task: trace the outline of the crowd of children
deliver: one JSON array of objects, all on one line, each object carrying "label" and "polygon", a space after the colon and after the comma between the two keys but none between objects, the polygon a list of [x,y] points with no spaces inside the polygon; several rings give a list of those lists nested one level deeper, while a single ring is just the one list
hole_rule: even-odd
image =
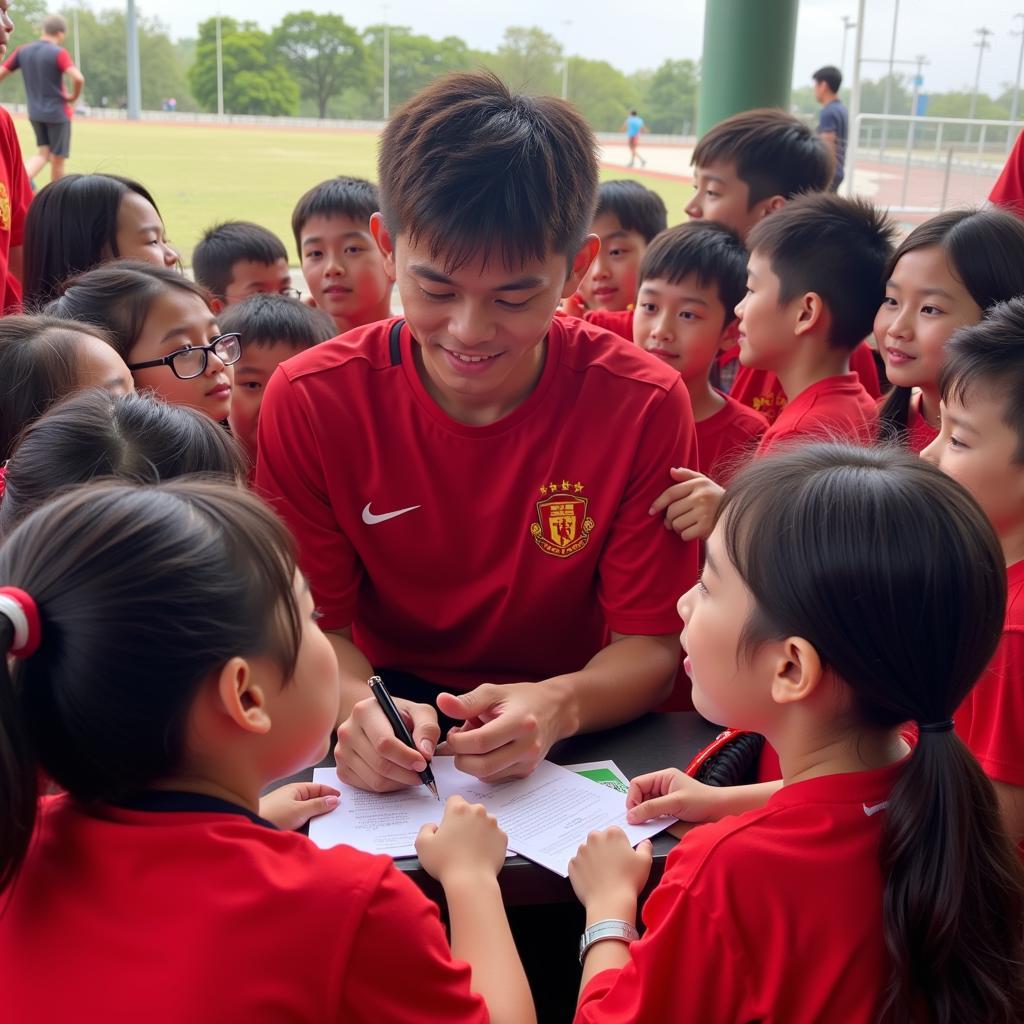
[{"label": "crowd of children", "polygon": [[[894,249],[895,225],[869,202],[831,194],[832,157],[822,141],[788,113],[752,110],[716,125],[697,145],[687,224],[637,181],[598,181],[595,137],[573,107],[558,99],[517,96],[487,72],[438,78],[393,115],[380,140],[379,182],[333,177],[300,197],[291,221],[307,296],[294,287],[286,245],[257,222],[212,225],[184,275],[153,196],[139,183],[111,174],[69,175],[39,191],[24,221],[24,313],[0,318],[0,872],[0,992],[11,1019],[534,1021],[535,1009],[497,885],[507,842],[492,817],[456,797],[416,841],[421,864],[444,888],[449,925],[388,858],[316,846],[294,829],[338,804],[338,791],[311,783],[266,789],[334,752],[340,780],[373,792],[411,787],[437,751],[489,782],[528,774],[560,738],[626,723],[659,706],[687,707],[758,742],[759,766],[718,786],[671,767],[632,780],[626,803],[632,822],[668,815],[691,823],[636,921],[652,855],[616,829],[592,834],[571,864],[570,881],[586,913],[577,1021],[1018,1021],[1024,1018],[1024,248],[1024,222],[1000,209],[947,212],[917,227]],[[365,687],[370,674],[385,678],[415,741],[402,744]]]}]

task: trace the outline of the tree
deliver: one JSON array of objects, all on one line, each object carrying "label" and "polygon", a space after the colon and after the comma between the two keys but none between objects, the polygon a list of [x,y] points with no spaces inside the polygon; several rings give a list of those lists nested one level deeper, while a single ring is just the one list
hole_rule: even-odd
[{"label": "tree", "polygon": [[[221,36],[225,111],[238,114],[293,115],[298,111],[299,87],[283,65],[269,35],[259,30],[254,22],[237,23],[234,19],[221,18]],[[204,110],[217,110],[217,81],[216,18],[210,18],[200,25],[195,64],[189,69],[189,80],[194,96]]]},{"label": "tree", "polygon": [[596,131],[617,131],[631,108],[638,106],[640,95],[634,83],[621,72],[606,62],[573,57],[569,61],[568,87],[569,98]]},{"label": "tree", "polygon": [[493,57],[486,60],[486,64],[504,79],[512,89],[536,95],[561,95],[562,47],[555,38],[537,27],[509,27],[505,32],[502,43]]},{"label": "tree", "polygon": [[670,134],[685,134],[696,124],[696,114],[698,83],[698,70],[694,60],[666,60],[653,74],[646,94],[643,114],[645,121],[652,132]]},{"label": "tree", "polygon": [[304,11],[287,15],[272,34],[274,48],[285,60],[292,75],[299,84],[302,95],[315,101],[319,118],[326,118],[329,100],[346,89],[365,85],[367,80],[367,64],[363,45],[357,33],[338,15]]}]

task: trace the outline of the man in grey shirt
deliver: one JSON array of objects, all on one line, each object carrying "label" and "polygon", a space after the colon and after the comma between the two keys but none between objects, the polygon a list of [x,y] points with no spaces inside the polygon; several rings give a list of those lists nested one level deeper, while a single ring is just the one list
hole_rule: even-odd
[{"label": "man in grey shirt", "polygon": [[[56,14],[43,19],[41,39],[17,48],[0,67],[0,81],[19,69],[24,78],[29,118],[35,133],[38,151],[26,164],[28,177],[33,178],[47,163],[51,163],[51,177],[53,181],[63,176],[65,161],[69,155],[72,112],[74,104],[82,92],[84,77],[62,45],[67,29],[65,20]],[[72,81],[72,91],[67,94],[64,85],[65,75]]]},{"label": "man in grey shirt", "polygon": [[813,74],[815,100],[823,106],[819,116],[818,133],[833,154],[835,162],[834,176],[830,187],[832,191],[836,191],[843,179],[848,130],[848,113],[846,108],[838,98],[838,93],[842,79],[841,71],[832,65],[821,68]]}]

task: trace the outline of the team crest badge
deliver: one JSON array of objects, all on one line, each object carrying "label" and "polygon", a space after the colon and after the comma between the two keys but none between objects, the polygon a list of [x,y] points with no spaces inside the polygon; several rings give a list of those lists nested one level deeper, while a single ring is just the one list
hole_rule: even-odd
[{"label": "team crest badge", "polygon": [[582,495],[583,484],[564,481],[540,487],[541,494],[547,496],[536,503],[537,521],[531,524],[530,531],[539,548],[545,553],[560,558],[566,558],[579,552],[588,544],[595,522],[587,515],[588,499]]},{"label": "team crest badge", "polygon": [[0,182],[0,230],[6,231],[10,231],[12,222],[11,217],[11,202],[6,183]]}]

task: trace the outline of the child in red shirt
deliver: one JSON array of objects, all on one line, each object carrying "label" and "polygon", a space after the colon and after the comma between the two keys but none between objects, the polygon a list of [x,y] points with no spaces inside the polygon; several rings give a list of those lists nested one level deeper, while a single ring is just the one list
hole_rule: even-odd
[{"label": "child in red shirt", "polygon": [[[667,211],[663,200],[658,194],[632,179],[604,181],[599,187],[596,211],[590,230],[600,239],[600,249],[578,290],[583,310],[605,313],[629,311],[636,298],[639,268],[645,252],[652,239],[667,227]],[[582,311],[578,306],[566,310],[577,314]]]},{"label": "child in red shirt", "polygon": [[[953,731],[952,717],[995,648],[1005,597],[999,546],[979,509],[961,489],[907,452],[814,445],[754,463],[733,482],[708,545],[703,580],[678,603],[695,706],[708,718],[764,732],[781,753],[785,782],[762,808],[748,810],[731,794],[736,815],[686,833],[644,909],[645,934],[639,941],[631,927],[652,860],[648,844],[634,850],[618,828],[592,834],[570,865],[570,880],[588,915],[581,945],[584,969],[576,1022],[784,1021],[788,1024],[889,1019],[1015,1021],[1024,1016],[1024,873],[999,822],[994,790]],[[627,800],[632,821],[672,814],[689,818],[709,788],[671,768],[632,780]],[[912,750],[900,735],[905,721],[918,722],[920,736]]]},{"label": "child in red shirt", "polygon": [[957,731],[995,784],[1007,830],[1024,852],[1024,748],[1020,742],[1024,729],[1024,406],[1024,299],[1016,298],[992,307],[978,324],[961,329],[946,346],[946,364],[941,377],[941,435],[921,454],[963,485],[977,499],[999,536],[1005,561],[1009,592],[1004,629],[998,650],[978,684],[959,708],[955,717]]},{"label": "child in red shirt", "polygon": [[986,308],[1024,293],[1024,223],[1006,212],[990,208],[982,210],[956,210],[942,213],[914,229],[896,250],[888,271],[885,297],[875,318],[874,335],[893,387],[879,411],[879,440],[897,440],[918,453],[935,439],[939,430],[939,385],[947,343],[958,328],[978,323]]},{"label": "child in red shirt", "polygon": [[[232,485],[175,481],[159,487],[96,483],[58,498],[26,518],[0,547],[0,718],[4,747],[0,784],[0,988],[11,1020],[282,1021],[533,1022],[533,1007],[504,913],[497,881],[507,841],[482,808],[451,797],[439,827],[426,826],[416,840],[420,861],[445,889],[454,942],[450,951],[435,907],[391,862],[344,846],[322,851],[296,832],[280,831],[263,816],[262,788],[323,758],[339,703],[337,666],[285,529],[261,501]],[[45,774],[66,792],[41,798],[38,779]],[[52,983],[52,963],[61,963],[61,985]]]},{"label": "child in red shirt", "polygon": [[989,201],[1006,209],[1018,216],[1024,218],[1024,133],[1019,134],[1012,150],[1002,170],[989,195]]},{"label": "child in red shirt", "polygon": [[681,225],[660,234],[649,247],[640,268],[640,285],[633,320],[633,341],[680,373],[689,394],[695,422],[699,472],[724,486],[744,457],[751,453],[769,424],[762,416],[712,387],[708,374],[725,335],[735,319],[734,309],[744,293],[747,253],[736,234],[720,224],[699,221]]}]

